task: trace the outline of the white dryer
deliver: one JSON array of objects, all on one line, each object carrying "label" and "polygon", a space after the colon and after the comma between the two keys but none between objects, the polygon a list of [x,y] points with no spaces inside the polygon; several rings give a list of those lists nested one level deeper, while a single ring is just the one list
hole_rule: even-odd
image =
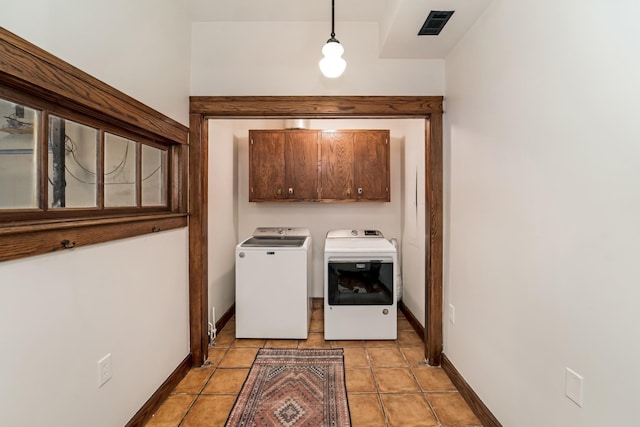
[{"label": "white dryer", "polygon": [[253,235],[236,245],[236,295],[235,310],[237,338],[304,339],[308,337],[311,314],[311,265],[312,242],[309,230],[305,228],[271,227],[260,227],[255,230]]},{"label": "white dryer", "polygon": [[397,339],[397,286],[396,282],[397,260],[397,251],[393,244],[384,238],[379,230],[339,230],[329,231],[326,237],[324,252],[324,332],[326,340],[360,340]]}]

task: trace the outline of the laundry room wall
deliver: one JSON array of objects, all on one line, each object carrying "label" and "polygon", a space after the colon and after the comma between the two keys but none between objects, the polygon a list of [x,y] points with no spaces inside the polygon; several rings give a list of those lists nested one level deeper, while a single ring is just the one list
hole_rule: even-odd
[{"label": "laundry room wall", "polygon": [[[209,127],[209,276],[209,306],[215,306],[217,318],[234,303],[235,281],[235,244],[252,234],[255,228],[261,226],[293,226],[310,228],[313,241],[313,297],[323,297],[323,255],[324,241],[327,231],[334,229],[370,228],[381,230],[386,238],[397,238],[402,245],[402,252],[406,254],[404,265],[404,300],[414,315],[424,317],[424,250],[419,248],[424,239],[412,237],[407,239],[413,243],[406,248],[403,243],[404,234],[424,231],[424,202],[423,182],[425,173],[416,154],[424,151],[424,119],[370,119],[310,120],[310,129],[389,129],[391,133],[391,202],[321,203],[310,202],[292,203],[249,203],[248,198],[248,130],[253,129],[283,129],[283,120],[257,119],[253,120],[209,120]],[[411,177],[411,183],[405,183],[405,172]],[[405,195],[408,187],[412,197]],[[417,193],[415,185],[416,176],[418,181]],[[412,221],[407,227],[407,217]],[[406,171],[404,164],[410,165]]]},{"label": "laundry room wall", "polygon": [[[0,263],[0,425],[15,427],[40,426],[75,426],[112,427],[126,424],[189,353],[188,266],[188,231],[183,228]],[[1,2],[0,26],[176,120],[188,125],[189,25],[180,0],[155,1],[97,0],[86,2],[71,0],[23,0]],[[98,361],[109,352],[112,356],[112,379],[98,388]]]},{"label": "laundry room wall", "polygon": [[[639,328],[640,226],[640,129],[637,104],[640,93],[640,58],[638,52],[640,9],[637,0],[609,1],[540,0],[535,2],[495,1],[447,59],[447,111],[445,127],[445,319],[449,318],[448,304],[455,305],[455,322],[444,321],[444,351],[456,368],[504,426],[531,427],[573,427],[638,426],[637,412],[640,349]],[[583,377],[583,400],[580,407],[566,396],[568,367]]]},{"label": "laundry room wall", "polygon": [[444,95],[444,59],[392,59],[379,57],[379,29],[377,24],[369,22],[340,22],[336,30],[339,39],[345,50],[344,56],[348,67],[339,79],[324,78],[317,65],[322,56],[321,50],[329,35],[328,22],[196,22],[192,26],[191,94],[196,95],[367,95]]}]

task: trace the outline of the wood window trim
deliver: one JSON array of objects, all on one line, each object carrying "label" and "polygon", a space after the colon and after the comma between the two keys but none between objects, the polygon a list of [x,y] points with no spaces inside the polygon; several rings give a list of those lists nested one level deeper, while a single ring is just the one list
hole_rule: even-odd
[{"label": "wood window trim", "polygon": [[64,213],[55,213],[49,217],[38,218],[2,213],[0,220],[0,261],[25,257],[70,248],[187,226],[187,180],[188,139],[189,131],[187,127],[143,104],[12,33],[0,26],[0,85],[9,92],[18,93],[23,97],[34,100],[38,106],[56,105],[56,111],[68,111],[73,118],[76,114],[89,118],[90,124],[95,120],[106,125],[107,131],[120,130],[126,135],[139,135],[142,139],[166,148],[169,152],[169,170],[174,178],[169,181],[167,208],[107,209],[94,212],[70,209]]},{"label": "wood window trim", "polygon": [[207,207],[208,144],[207,119],[280,117],[285,118],[425,118],[425,184],[426,196],[425,271],[425,355],[428,363],[433,366],[440,366],[443,346],[442,316],[443,220],[443,162],[442,158],[443,130],[443,96],[205,96],[191,96],[190,101],[190,137],[192,154],[190,158],[189,189],[190,232],[189,247],[189,281],[191,348],[194,364],[199,367],[206,359],[208,350],[207,329],[208,274],[207,269],[208,258],[207,251],[208,240],[207,231],[208,218]]}]

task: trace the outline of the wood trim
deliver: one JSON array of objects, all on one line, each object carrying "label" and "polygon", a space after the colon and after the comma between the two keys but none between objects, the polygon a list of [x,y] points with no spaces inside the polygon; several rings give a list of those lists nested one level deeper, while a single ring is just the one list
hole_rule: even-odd
[{"label": "wood trim", "polygon": [[[421,117],[425,118],[426,183],[427,193],[425,281],[426,279],[426,316],[427,334],[425,342],[425,354],[430,365],[439,365],[443,339],[442,324],[442,129],[443,96],[338,96],[334,97],[312,96],[191,96],[190,101],[190,142],[207,148],[208,140],[201,130],[206,128],[208,118],[300,117],[317,118],[383,117],[394,118]],[[191,307],[192,351],[199,347],[199,354],[206,353],[207,330],[203,326],[207,324],[206,306],[203,312],[201,305],[207,302],[206,271],[201,266],[206,260],[207,234],[200,221],[196,220],[193,224],[206,233],[200,236],[192,235],[196,232],[190,228],[190,301]],[[190,182],[199,185],[196,181],[207,178],[197,173],[206,173],[207,161],[206,153],[199,153],[199,158],[190,151],[190,165],[197,167],[198,171],[190,170]],[[207,200],[190,193],[190,212],[206,210]],[[201,258],[192,261],[192,254]],[[194,317],[199,311],[201,318]]]},{"label": "wood trim", "polygon": [[502,425],[474,391],[455,367],[445,354],[442,354],[442,368],[459,391],[461,395],[481,422],[484,427],[502,427]]},{"label": "wood trim", "polygon": [[373,116],[390,117],[424,117],[433,113],[442,113],[442,96],[337,96],[333,97],[315,96],[191,96],[190,101],[190,112],[209,117],[301,117],[310,118],[333,117],[369,117]]},{"label": "wood trim", "polygon": [[433,113],[426,124],[425,147],[425,163],[426,175],[425,196],[427,217],[426,221],[425,252],[426,256],[425,269],[425,278],[430,285],[426,288],[425,297],[426,323],[427,337],[425,350],[427,357],[428,364],[432,366],[439,366],[443,347],[442,329],[443,303],[442,277],[443,271],[443,157],[442,138],[443,132],[442,113]]},{"label": "wood trim", "polygon": [[106,121],[117,121],[121,126],[129,129],[133,128],[138,132],[142,129],[150,131],[158,138],[183,144],[187,144],[188,128],[177,122],[69,64],[1,27],[0,28],[0,82],[7,85],[54,102],[70,106],[75,110]]},{"label": "wood trim", "polygon": [[220,332],[223,328],[231,319],[235,313],[235,304],[231,304],[233,305],[221,316],[219,321],[215,322],[215,326],[217,331]]},{"label": "wood trim", "polygon": [[[181,190],[188,188],[189,178],[189,170],[188,165],[189,153],[189,149],[188,145],[173,145],[170,149],[169,157],[170,165],[170,177],[175,179],[168,179],[172,187],[170,205],[172,211],[184,212],[188,212],[188,191]],[[175,175],[173,171],[176,171]]]},{"label": "wood trim", "polygon": [[190,353],[178,366],[137,412],[125,426],[126,427],[142,427],[148,422],[161,405],[186,375],[192,366],[192,358]]},{"label": "wood trim", "polygon": [[424,343],[426,340],[426,329],[422,326],[418,320],[414,315],[402,301],[399,300],[398,307],[403,314],[414,330],[421,338]]},{"label": "wood trim", "polygon": [[189,301],[190,323],[190,343],[194,366],[201,366],[207,358],[208,351],[208,236],[208,140],[207,123],[203,116],[196,114],[190,114],[189,174]]},{"label": "wood trim", "polygon": [[[143,216],[130,216],[126,217],[47,223],[0,228],[0,261],[15,259],[63,250],[70,250],[74,248],[135,236],[184,227],[188,224],[186,214],[167,214],[169,215]],[[62,242],[66,240],[71,248],[65,248]]]}]

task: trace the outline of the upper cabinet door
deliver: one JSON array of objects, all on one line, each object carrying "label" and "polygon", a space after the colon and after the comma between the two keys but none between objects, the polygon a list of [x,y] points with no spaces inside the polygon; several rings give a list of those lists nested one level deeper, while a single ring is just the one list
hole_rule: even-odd
[{"label": "upper cabinet door", "polygon": [[354,153],[354,134],[350,132],[321,132],[321,198],[341,200],[355,198],[355,192],[353,188],[354,180],[354,171],[353,167]]},{"label": "upper cabinet door", "polygon": [[287,196],[285,186],[285,158],[284,154],[285,138],[283,131],[249,131],[249,201],[263,201],[281,199],[285,199]]},{"label": "upper cabinet door", "polygon": [[371,130],[365,132],[355,131],[354,136],[354,177],[356,198],[363,200],[369,200],[390,201],[390,196],[389,187],[390,183],[389,168],[390,164],[389,135],[389,130]]},{"label": "upper cabinet door", "polygon": [[249,157],[249,201],[254,202],[283,201],[320,201],[324,202],[341,201],[390,201],[390,151],[388,130],[348,130],[330,131],[308,130],[250,130],[249,135],[250,140]]},{"label": "upper cabinet door", "polygon": [[286,197],[290,199],[299,200],[316,200],[318,197],[318,131],[288,131],[285,135],[284,160],[285,174]]}]

